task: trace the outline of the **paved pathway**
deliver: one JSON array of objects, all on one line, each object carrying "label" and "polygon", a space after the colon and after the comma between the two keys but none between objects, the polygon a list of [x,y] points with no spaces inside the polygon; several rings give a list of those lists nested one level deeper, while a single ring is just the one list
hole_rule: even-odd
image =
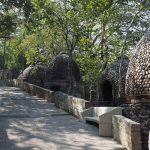
[{"label": "paved pathway", "polygon": [[0,150],[121,150],[122,146],[117,143],[110,138],[103,138],[98,136],[98,128],[78,121],[79,120],[61,110],[56,108],[52,103],[47,103],[41,99],[32,96],[22,91],[18,88],[12,87],[0,87]]}]

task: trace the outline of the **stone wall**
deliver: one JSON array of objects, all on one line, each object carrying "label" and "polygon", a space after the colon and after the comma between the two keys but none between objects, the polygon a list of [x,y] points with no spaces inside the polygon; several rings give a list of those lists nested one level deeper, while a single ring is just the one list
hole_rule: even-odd
[{"label": "stone wall", "polygon": [[84,99],[79,98],[67,95],[67,94],[60,92],[55,92],[54,97],[55,105],[60,108],[76,116],[79,116],[80,118],[80,113],[85,109],[88,107],[89,102],[84,100]]},{"label": "stone wall", "polygon": [[125,104],[123,105],[124,109],[123,111],[123,115],[132,120],[137,122],[141,124],[141,130],[142,142],[142,146],[143,150],[148,150],[148,136],[150,129],[150,103],[137,103],[135,104]]},{"label": "stone wall", "polygon": [[51,91],[35,85],[27,83],[17,79],[18,80],[13,80],[15,86],[19,87],[26,91],[27,92],[33,95],[35,95],[41,98],[43,98],[50,102],[54,102],[56,106],[78,117],[80,117],[80,112],[87,108],[89,106],[89,102],[83,99],[71,96],[61,92],[57,92]]},{"label": "stone wall", "polygon": [[142,150],[141,143],[141,137],[140,128],[140,124],[133,121],[123,116],[118,115],[114,115],[116,116],[113,116],[113,133],[114,139],[121,143],[121,144],[127,148],[127,150]]},{"label": "stone wall", "polygon": [[17,80],[13,80],[14,86],[18,87],[31,94],[31,95],[38,96],[36,97],[42,98],[48,101],[49,102],[53,102],[53,100],[54,92],[43,88],[35,85],[34,84],[30,84],[26,82],[21,81],[23,80],[18,79]]}]

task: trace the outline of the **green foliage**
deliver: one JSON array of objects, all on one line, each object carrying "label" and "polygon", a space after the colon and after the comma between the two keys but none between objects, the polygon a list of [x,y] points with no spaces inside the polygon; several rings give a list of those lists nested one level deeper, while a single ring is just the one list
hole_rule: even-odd
[{"label": "green foliage", "polygon": [[[0,20],[0,36],[7,36],[11,37],[12,33],[15,37],[7,40],[6,49],[6,65],[10,68],[17,66],[24,67],[26,63],[29,64],[33,64],[41,61],[50,64],[53,57],[61,51],[65,51],[78,62],[82,73],[83,81],[91,87],[95,88],[97,83],[99,82],[99,78],[102,72],[108,64],[112,62],[120,53],[123,43],[124,53],[130,55],[132,49],[135,47],[136,43],[146,31],[149,27],[150,21],[150,4],[149,0],[121,0],[123,1],[115,0],[30,0],[17,0],[1,0],[0,5],[2,9],[0,12],[1,17]],[[130,26],[132,20],[135,14],[137,14],[131,27]],[[125,44],[124,43],[127,34],[128,35]],[[3,51],[3,47],[0,47],[0,50]]]},{"label": "green foliage", "polygon": [[16,26],[16,16],[13,14],[8,13],[4,14],[0,13],[0,37],[7,36],[9,36],[12,32],[12,30],[13,32]]},{"label": "green foliage", "polygon": [[18,37],[14,38],[16,39],[11,39],[7,41],[6,46],[5,62],[5,64],[9,70],[10,69],[15,68],[15,67],[20,68],[24,68],[25,66],[25,61],[23,57],[23,55],[20,51],[19,49],[19,45],[21,42],[20,38]]},{"label": "green foliage", "polygon": [[30,13],[32,7],[31,2],[31,0],[0,0],[0,4],[2,7],[0,8],[4,11],[3,12],[7,11],[5,12],[11,11],[15,11],[17,8],[19,11],[19,12],[23,11],[25,17],[28,17]]}]

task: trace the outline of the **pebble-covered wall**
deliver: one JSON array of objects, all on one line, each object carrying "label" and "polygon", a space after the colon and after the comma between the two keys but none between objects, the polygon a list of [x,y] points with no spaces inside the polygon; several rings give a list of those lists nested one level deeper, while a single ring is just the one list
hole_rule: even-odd
[{"label": "pebble-covered wall", "polygon": [[141,99],[142,98],[146,97],[145,96],[150,94],[150,32],[146,34],[145,34],[139,42],[136,47],[136,49],[130,61],[127,73],[126,80],[126,96],[127,96],[129,100],[131,98],[129,97],[136,96]]},{"label": "pebble-covered wall", "polygon": [[144,150],[148,150],[148,139],[150,128],[150,103],[138,103],[134,104],[123,104],[122,107],[124,108],[123,111],[123,115],[132,120],[141,124],[141,128],[142,144],[142,149]]},{"label": "pebble-covered wall", "polygon": [[[114,61],[115,62],[111,64],[106,67],[106,68],[103,72],[100,79],[100,101],[103,101],[103,93],[106,92],[102,90],[104,90],[103,87],[106,82],[109,82],[110,83],[112,87],[112,91],[113,101],[116,101],[118,97],[119,80],[118,81],[119,77],[119,70],[121,59],[121,57],[119,57]],[[121,89],[121,97],[125,97],[125,82],[126,74],[129,62],[129,61],[128,57],[124,55],[123,58],[122,72]]]},{"label": "pebble-covered wall", "polygon": [[45,64],[41,63],[38,63],[34,65],[31,65],[24,70],[19,76],[18,79],[24,79],[24,80],[34,84],[39,85],[40,85],[42,81],[43,83],[46,77],[47,66]]},{"label": "pebble-covered wall", "polygon": [[57,55],[54,60],[52,64],[54,65],[52,65],[53,75],[52,80],[65,80],[69,81],[80,82],[81,78],[80,71],[78,66],[74,60],[70,58],[67,54],[63,53],[61,53]]}]

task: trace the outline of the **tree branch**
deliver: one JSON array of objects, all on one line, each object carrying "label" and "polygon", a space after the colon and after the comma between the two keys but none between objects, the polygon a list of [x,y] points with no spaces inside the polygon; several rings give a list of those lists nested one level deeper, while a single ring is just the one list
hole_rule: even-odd
[{"label": "tree branch", "polygon": [[138,11],[136,11],[138,12],[134,14],[136,15],[134,15],[128,28],[127,27],[126,35],[123,42],[121,50],[121,61],[119,67],[119,83],[118,96],[120,99],[121,95],[121,85],[122,87],[121,82],[122,72],[120,71],[122,71],[123,57],[125,45],[128,37],[129,31],[133,24],[136,18],[143,8],[142,8]]}]

